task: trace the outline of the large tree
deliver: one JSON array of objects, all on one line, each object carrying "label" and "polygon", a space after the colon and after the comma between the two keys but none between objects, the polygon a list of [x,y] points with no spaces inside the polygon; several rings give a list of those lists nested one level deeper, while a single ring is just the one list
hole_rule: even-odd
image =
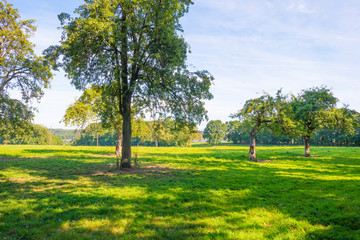
[{"label": "large tree", "polygon": [[118,96],[118,108],[123,121],[122,167],[127,168],[131,167],[131,117],[133,104],[170,113],[177,120],[189,122],[194,124],[201,121],[206,113],[202,99],[212,99],[209,89],[213,78],[207,71],[190,72],[187,68],[186,59],[188,47],[184,40],[179,34],[182,30],[179,20],[188,10],[189,5],[193,3],[189,0],[146,0],[86,0],[83,5],[76,9],[77,16],[73,17],[65,13],[60,14],[63,33],[60,46],[52,46],[47,50],[47,54],[57,57],[62,56],[61,61],[55,67],[62,66],[77,89],[84,89],[90,84],[104,85],[109,87],[102,93],[107,95]]},{"label": "large tree", "polygon": [[23,129],[32,118],[31,109],[26,105],[18,100],[10,99],[9,94],[9,90],[14,89],[18,89],[22,95],[22,99],[27,103],[31,98],[40,99],[43,94],[42,88],[47,87],[52,76],[49,63],[44,57],[38,56],[34,53],[34,44],[29,40],[36,30],[34,24],[34,20],[21,20],[18,10],[14,8],[5,0],[0,0],[0,96],[0,133],[3,135],[10,131],[14,133],[19,129]]}]

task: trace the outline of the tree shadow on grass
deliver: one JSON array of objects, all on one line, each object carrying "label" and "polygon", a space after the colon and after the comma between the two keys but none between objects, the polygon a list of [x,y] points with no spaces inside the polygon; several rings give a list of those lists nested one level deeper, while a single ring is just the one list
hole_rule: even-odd
[{"label": "tree shadow on grass", "polygon": [[[25,148],[21,150],[21,154],[0,154],[0,162],[5,161],[21,160],[23,161],[35,159],[41,159],[46,158],[53,159],[77,157],[83,157],[88,158],[93,157],[98,157],[100,156],[104,158],[107,157],[112,157],[115,152],[101,148],[97,149],[94,147],[95,150],[81,149],[74,148],[72,149],[39,149]],[[27,156],[27,155],[34,156],[34,153],[36,157],[24,157],[24,155]]]},{"label": "tree shadow on grass", "polygon": [[50,153],[56,155],[64,154],[64,153],[68,154],[79,155],[85,154],[83,155],[94,154],[100,154],[104,155],[109,154],[113,154],[115,150],[114,148],[114,151],[112,151],[101,149],[96,149],[96,147],[92,147],[94,148],[93,150],[77,149],[70,150],[64,149],[24,149],[23,152],[26,153],[30,153],[43,154]]},{"label": "tree shadow on grass", "polygon": [[[191,162],[194,169],[178,169],[168,168],[152,172],[135,172],[134,174],[72,175],[72,171],[77,172],[84,167],[84,173],[94,173],[95,169],[107,164],[108,158],[94,160],[90,157],[85,157],[79,160],[75,157],[34,160],[20,163],[13,161],[0,165],[0,170],[19,169],[29,173],[31,177],[40,178],[20,181],[4,175],[0,177],[1,190],[0,197],[1,203],[5,206],[0,213],[0,237],[23,238],[39,238],[62,239],[79,238],[91,239],[95,238],[112,239],[116,238],[129,239],[139,238],[148,239],[161,239],[234,238],[230,233],[241,234],[241,230],[247,232],[258,230],[264,238],[280,238],[285,235],[295,232],[301,237],[316,239],[356,239],[360,220],[359,203],[359,181],[350,180],[325,179],[333,172],[335,177],[340,177],[346,173],[346,168],[342,168],[342,172],[335,172],[336,168],[322,172],[317,169],[306,169],[280,168],[270,163],[265,164],[234,160],[226,154],[221,158],[212,157],[211,151],[204,157],[212,160],[199,163],[199,155],[187,155],[156,153],[143,160],[144,164],[156,163],[158,158],[167,158],[164,164],[174,163],[186,166]],[[264,217],[264,222],[251,221],[246,218],[252,216],[250,212],[258,209],[267,213],[276,213],[279,219],[272,223],[271,217]],[[322,225],[327,229],[294,229],[294,225],[307,222],[311,225]],[[349,177],[354,177],[357,172],[348,172]],[[355,159],[352,164],[357,167]],[[293,219],[292,223],[285,222]]]},{"label": "tree shadow on grass", "polygon": [[[260,161],[299,161],[306,163],[312,163],[329,164],[331,165],[336,164],[354,168],[360,167],[359,165],[360,161],[360,157],[355,157],[351,155],[336,154],[331,151],[329,152],[316,150],[314,156],[309,158],[303,156],[302,148],[296,147],[284,147],[284,149],[272,149],[272,147],[265,147],[257,150],[257,155]],[[190,161],[195,164],[209,162],[209,160],[219,164],[218,160],[222,160],[230,162],[233,161],[248,161],[248,150],[241,148],[224,149],[210,148],[204,148],[203,152],[199,153],[188,153],[188,151],[174,153],[154,152],[146,153],[144,157],[154,158],[163,159],[167,159],[176,162],[184,162],[184,159]],[[320,149],[322,148],[316,147]]]},{"label": "tree shadow on grass", "polygon": [[[1,213],[3,217],[0,221],[0,237],[2,232],[13,238],[43,238],[42,234],[48,234],[49,238],[66,238],[74,235],[89,238],[98,237],[103,239],[108,238],[135,239],[133,238],[152,239],[192,239],[211,234],[198,231],[206,227],[206,223],[195,223],[188,220],[195,214],[201,213],[205,217],[207,212],[211,218],[214,212],[221,212],[222,209],[208,202],[199,203],[196,208],[190,205],[186,207],[182,204],[191,202],[195,199],[207,199],[206,192],[177,192],[162,188],[154,190],[146,189],[144,195],[133,198],[125,196],[105,196],[98,193],[82,191],[82,188],[58,189],[53,189],[42,192],[26,191],[32,187],[31,183],[6,182],[5,187],[12,190],[6,193],[12,196],[5,200],[5,204],[12,201],[21,195],[23,200],[31,202],[32,207],[31,211],[25,211],[20,208],[11,208]],[[115,185],[123,187],[146,187],[149,185],[143,182],[135,184],[121,182]],[[114,183],[102,179],[101,185],[108,183],[113,188]],[[225,233],[218,232],[213,236],[225,236]],[[48,229],[39,233],[38,229]],[[97,176],[96,181],[101,180]]]},{"label": "tree shadow on grass", "polygon": [[[4,222],[0,225],[0,231],[16,238],[33,238],[39,234],[48,234],[49,238],[66,238],[72,235],[86,237],[94,236],[102,238],[127,238],[162,239],[166,238],[177,239],[208,238],[216,237],[221,238],[228,238],[229,231],[239,231],[238,221],[246,222],[246,217],[232,217],[232,214],[245,212],[254,209],[263,209],[267,210],[276,209],[284,215],[284,221],[290,217],[299,221],[307,221],[313,224],[320,224],[326,226],[332,226],[333,231],[325,230],[319,230],[309,233],[309,236],[321,236],[329,238],[338,236],[349,237],[355,236],[357,225],[360,219],[356,213],[352,213],[338,207],[346,208],[346,203],[335,199],[330,199],[325,195],[332,189],[330,185],[318,180],[278,176],[270,169],[257,170],[235,173],[224,170],[182,171],[171,172],[167,171],[143,174],[138,172],[132,176],[111,175],[92,176],[88,184],[76,186],[67,185],[62,188],[52,188],[41,191],[34,191],[33,183],[25,183],[11,182],[2,183],[5,189],[10,189],[5,193],[9,196],[3,203],[8,204],[21,196],[22,201],[30,201],[30,211],[24,211],[23,207],[11,208],[1,213]],[[134,188],[141,192],[133,196],[100,191],[104,188],[117,190]],[[291,226],[285,224],[289,228],[265,233],[265,237],[273,238],[284,233],[295,231]],[[242,231],[265,228],[258,223],[250,223],[242,224]],[[224,218],[226,222],[219,225],[211,225],[211,221],[218,218]],[[343,181],[336,181],[335,185],[344,184]],[[199,221],[199,219],[206,219],[210,222]],[[217,196],[218,191],[223,194]]]},{"label": "tree shadow on grass", "polygon": [[75,180],[79,178],[80,176],[94,174],[100,171],[108,171],[115,167],[116,158],[104,157],[92,157],[88,155],[67,156],[65,157],[58,156],[41,158],[37,157],[33,158],[22,158],[12,155],[2,160],[0,158],[0,173],[3,171],[19,171],[32,176],[44,177],[50,179]]}]

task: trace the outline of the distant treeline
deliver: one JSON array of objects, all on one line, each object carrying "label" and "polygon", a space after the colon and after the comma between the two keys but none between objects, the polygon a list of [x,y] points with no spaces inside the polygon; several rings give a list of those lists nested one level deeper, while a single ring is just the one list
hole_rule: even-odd
[{"label": "distant treeline", "polygon": [[[70,144],[76,146],[112,146],[116,145],[118,134],[112,128],[110,129],[103,128],[100,123],[93,123],[88,125],[85,129],[81,130],[49,129],[40,125],[33,124],[23,132],[18,132],[10,136],[0,136],[0,144],[13,144],[36,145],[63,145]],[[190,146],[193,141],[201,141],[202,137],[200,132],[194,127],[180,125],[171,119],[167,119],[163,120],[153,121],[133,120],[133,132],[132,145],[137,146]]]},{"label": "distant treeline", "polygon": [[12,134],[0,136],[0,144],[14,144],[35,145],[63,145],[63,140],[59,137],[51,133],[50,133],[49,129],[40,125],[35,124],[31,124],[30,126],[25,129],[21,132],[18,131]]},{"label": "distant treeline", "polygon": [[[202,136],[196,127],[184,126],[180,125],[173,120],[169,119],[153,121],[134,120],[132,124],[133,128],[132,146],[190,146],[193,141],[202,141]],[[105,129],[98,123],[92,123],[85,128],[81,133],[80,137],[73,141],[71,145],[80,146],[115,146],[117,141],[118,133],[111,129]]]},{"label": "distant treeline", "polygon": [[[49,129],[40,125],[34,124],[27,132],[9,137],[0,136],[0,144],[52,145],[59,145],[70,144],[76,146],[115,146],[117,141],[117,132],[102,128],[100,124],[92,123],[83,130]],[[173,120],[168,119],[161,121],[135,121],[134,128],[134,137],[132,139],[132,146],[190,146],[193,141],[198,142],[202,140],[202,133],[195,128],[190,131],[189,127],[177,127]],[[356,135],[351,135],[343,131],[335,130],[331,130],[324,128],[315,133],[311,142],[313,145],[332,146],[360,146],[360,128],[356,128]],[[274,145],[303,145],[303,138],[293,138],[277,136],[269,132],[260,132],[257,137],[257,144]],[[225,141],[231,142],[235,144],[249,144],[250,135],[242,129],[237,121],[231,121],[224,123],[227,127]]]},{"label": "distant treeline", "polygon": [[[316,131],[311,141],[311,145],[332,146],[360,146],[360,128],[356,128],[356,134],[352,135],[346,132],[337,130],[330,130],[324,127],[323,129]],[[300,137],[296,138],[292,138],[284,136],[278,136],[273,134],[269,131],[270,132],[260,132],[257,136],[257,144],[274,145],[303,145],[303,139]],[[232,142],[236,144],[249,144],[250,137],[249,133],[245,131],[241,131],[240,123],[235,121],[226,122],[227,128],[226,140]]]},{"label": "distant treeline", "polygon": [[[132,139],[132,146],[190,146],[191,142],[197,141],[198,142],[202,140],[202,133],[193,129],[192,133],[188,128],[184,130],[180,128],[176,129],[174,121],[168,119],[165,122],[143,121],[139,124],[143,126],[134,126],[134,137]],[[346,132],[337,130],[331,130],[324,128],[315,133],[311,142],[313,145],[332,146],[360,146],[360,128],[356,128],[356,134],[352,135]],[[80,146],[96,146],[97,144],[100,146],[112,146],[116,145],[117,137],[117,133],[113,131],[104,129],[101,128],[100,124],[90,124],[72,144]],[[285,136],[281,137],[273,134],[270,132],[262,132],[257,135],[257,144],[274,145],[302,145],[304,140],[300,137],[296,138],[290,138]],[[236,121],[225,122],[227,127],[225,141],[231,142],[235,144],[249,144],[250,135],[239,126],[240,123]]]},{"label": "distant treeline", "polygon": [[78,138],[80,137],[81,131],[80,130],[68,129],[50,129],[51,133],[59,137],[65,142],[72,142]]}]

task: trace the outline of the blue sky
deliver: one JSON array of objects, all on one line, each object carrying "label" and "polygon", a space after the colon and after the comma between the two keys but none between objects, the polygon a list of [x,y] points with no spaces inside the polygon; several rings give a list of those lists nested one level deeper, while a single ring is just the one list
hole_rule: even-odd
[{"label": "blue sky", "polygon": [[[341,103],[349,104],[350,108],[360,111],[360,10],[360,1],[356,0],[272,0],[258,0],[254,1],[244,0],[196,0],[189,13],[182,19],[185,39],[190,44],[192,53],[188,57],[190,63],[198,69],[206,69],[215,76],[215,84],[211,89],[215,99],[205,103],[210,120],[230,120],[229,115],[240,109],[246,100],[260,96],[264,91],[273,94],[282,87],[284,92],[296,94],[301,90],[315,86],[326,85],[331,88]],[[35,19],[38,30],[33,39],[39,53],[48,46],[57,43],[60,37],[59,24],[57,14],[64,12],[72,12],[83,1],[77,0],[31,0],[8,0],[19,10],[22,17]],[[52,128],[65,127],[59,123],[67,107],[81,93],[73,88],[62,72],[58,72],[52,83],[52,88],[47,90],[41,102],[32,104],[40,111],[36,114],[35,122]]]}]

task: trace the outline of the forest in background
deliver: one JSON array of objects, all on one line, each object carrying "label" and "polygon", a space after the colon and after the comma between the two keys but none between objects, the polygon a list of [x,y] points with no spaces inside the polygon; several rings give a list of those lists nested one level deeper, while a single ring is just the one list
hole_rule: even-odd
[{"label": "forest in background", "polygon": [[[62,129],[49,129],[39,125],[33,124],[33,129],[27,135],[14,135],[11,139],[7,140],[2,137],[0,139],[0,144],[50,145],[98,146],[112,146],[116,145],[117,137],[117,133],[113,130],[105,129],[99,124],[94,123],[89,125],[84,130]],[[143,129],[138,131],[132,139],[132,146],[156,146],[157,141],[159,146],[191,146],[191,143],[205,141],[203,138],[203,132],[195,130],[192,132],[187,132],[179,128],[175,130],[174,126],[165,125],[158,122],[158,128],[154,128],[148,127],[156,123],[152,121],[142,121]],[[324,146],[360,146],[360,128],[356,128],[356,134],[352,135],[344,131],[338,130],[331,130],[324,128],[319,130],[315,133],[311,142],[313,145]],[[226,125],[226,130],[221,138],[220,142],[226,142],[235,144],[248,145],[250,136],[241,126],[241,123],[237,121],[230,121],[222,124]],[[303,145],[303,138],[292,138],[284,136],[273,135],[270,131],[265,131],[258,134],[257,139],[258,144],[263,145]],[[51,144],[50,141],[50,131],[51,133]]]}]

